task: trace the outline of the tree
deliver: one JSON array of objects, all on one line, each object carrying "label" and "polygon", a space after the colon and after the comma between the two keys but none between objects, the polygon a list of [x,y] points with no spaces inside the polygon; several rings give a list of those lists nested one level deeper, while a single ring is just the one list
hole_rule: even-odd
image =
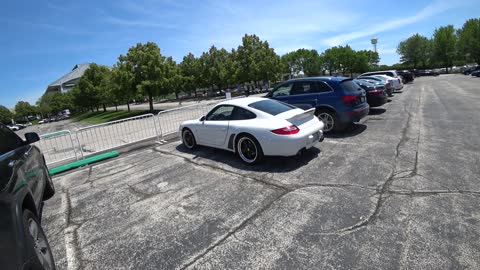
[{"label": "tree", "polygon": [[269,80],[274,79],[279,73],[281,71],[280,66],[280,58],[270,46],[267,41],[261,41],[259,37],[255,35],[246,35],[242,39],[242,45],[239,46],[235,53],[235,58],[237,63],[236,78],[238,82],[243,83],[247,82],[248,83],[253,81],[256,85],[261,79]]},{"label": "tree", "polygon": [[72,95],[73,97],[73,103],[78,107],[91,109],[96,108],[98,109],[100,105],[103,105],[105,111],[105,104],[108,102],[106,93],[108,92],[109,83],[110,71],[107,67],[98,65],[93,62],[85,71],[85,72],[78,82],[74,87]]},{"label": "tree", "polygon": [[120,101],[124,101],[127,105],[127,109],[130,113],[130,101],[135,95],[136,91],[136,86],[134,80],[133,68],[133,63],[127,61],[126,56],[120,55],[117,62],[112,71],[111,78],[111,93],[115,100]]},{"label": "tree", "polygon": [[332,72],[334,72],[339,68],[338,66],[339,64],[337,60],[338,49],[335,46],[324,51],[322,55],[323,62],[322,62],[324,70],[328,70],[330,76],[331,74],[332,76]]},{"label": "tree", "polygon": [[179,71],[182,77],[182,90],[190,94],[194,92],[196,97],[196,88],[200,80],[200,66],[199,61],[191,52],[189,54],[183,57],[183,61],[179,65]]},{"label": "tree", "polygon": [[160,89],[164,93],[168,78],[165,75],[169,72],[168,68],[172,65],[165,64],[166,58],[160,53],[160,49],[155,42],[148,42],[145,44],[139,43],[135,46],[129,49],[126,56],[119,57],[119,61],[125,61],[127,69],[123,70],[130,73],[134,76],[127,75],[134,79],[133,80],[133,84],[137,90],[148,96],[150,110],[153,111],[153,97],[159,94]]},{"label": "tree", "polygon": [[465,60],[471,59],[480,65],[480,18],[468,19],[463,25],[462,28],[458,30],[458,47],[459,51],[465,58]]},{"label": "tree", "polygon": [[437,61],[445,67],[448,74],[448,68],[453,66],[453,62],[456,56],[456,49],[455,51],[457,39],[453,25],[449,25],[444,27],[441,27],[435,30],[433,37],[433,53]]},{"label": "tree", "polygon": [[18,117],[24,118],[25,117],[33,115],[36,113],[36,109],[34,105],[33,107],[29,102],[22,101],[19,101],[15,106],[14,110],[15,112],[15,116]]},{"label": "tree", "polygon": [[397,48],[397,53],[400,54],[402,63],[409,65],[414,68],[417,68],[421,63],[424,67],[428,60],[430,53],[431,48],[429,43],[430,43],[429,39],[423,36],[416,33],[404,41],[400,42]]},{"label": "tree", "polygon": [[317,51],[313,49],[312,50],[304,49],[298,49],[298,50],[286,54],[282,57],[282,61],[287,68],[288,73],[298,74],[302,72],[307,76],[314,76],[319,75],[322,71],[322,65],[321,58]]},{"label": "tree", "polygon": [[6,124],[11,123],[11,119],[13,118],[13,114],[9,109],[4,106],[0,105],[0,122]]}]

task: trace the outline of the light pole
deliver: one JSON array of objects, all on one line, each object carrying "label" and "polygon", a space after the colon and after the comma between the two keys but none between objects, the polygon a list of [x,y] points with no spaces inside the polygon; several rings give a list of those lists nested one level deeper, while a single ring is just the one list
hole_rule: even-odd
[{"label": "light pole", "polygon": [[377,52],[377,45],[378,39],[377,37],[373,37],[371,40],[371,45],[372,43],[374,52]]}]

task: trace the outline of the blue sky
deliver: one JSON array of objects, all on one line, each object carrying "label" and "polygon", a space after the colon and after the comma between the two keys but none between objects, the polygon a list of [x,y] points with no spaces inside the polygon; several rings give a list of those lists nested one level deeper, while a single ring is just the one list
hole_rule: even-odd
[{"label": "blue sky", "polygon": [[395,51],[399,42],[417,32],[430,38],[436,27],[451,24],[459,28],[466,19],[479,17],[480,7],[477,0],[447,0],[389,1],[353,0],[335,1],[241,0],[236,1],[222,0],[193,1],[156,0],[79,1],[59,0],[4,0],[0,12],[0,49],[2,53],[0,60],[0,104],[12,108],[19,99],[33,103],[43,94],[47,85],[69,71],[76,63],[94,62],[106,65],[114,65],[119,54],[125,54],[130,47],[138,42],[155,41],[159,46],[163,54],[172,56],[178,62],[189,52],[199,55],[213,44],[230,49],[239,45],[245,33],[260,35],[260,39],[267,40],[279,55],[300,48],[314,48],[320,52],[332,46],[349,44],[356,50],[371,48],[370,37],[378,36],[378,49],[382,64],[392,64],[398,62],[399,57]]}]

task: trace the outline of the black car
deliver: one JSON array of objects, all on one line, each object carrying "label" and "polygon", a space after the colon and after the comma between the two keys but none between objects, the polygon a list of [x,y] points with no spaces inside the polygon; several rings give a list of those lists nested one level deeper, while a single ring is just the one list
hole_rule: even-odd
[{"label": "black car", "polygon": [[386,89],[384,85],[376,85],[363,80],[355,80],[353,81],[366,91],[367,103],[368,103],[370,107],[378,107],[383,105],[388,102],[388,97],[386,93]]},{"label": "black car", "polygon": [[464,75],[468,75],[476,71],[480,70],[480,66],[475,66],[477,67],[471,67],[464,70],[463,73]]},{"label": "black car", "polygon": [[441,75],[436,71],[432,70],[417,70],[417,73],[416,71],[415,76],[419,77],[420,76],[437,76]]},{"label": "black car", "polygon": [[472,76],[480,77],[480,68],[479,70],[474,71],[471,73],[471,77]]},{"label": "black car", "polygon": [[412,82],[414,81],[414,77],[415,77],[413,73],[407,70],[396,70],[397,74],[401,76],[403,80],[403,83],[407,83]]},{"label": "black car", "polygon": [[26,142],[23,140],[3,124],[0,124],[0,213],[1,217],[0,228],[0,269],[55,269],[52,253],[41,224],[43,201],[52,197],[55,192],[53,183],[48,173],[44,157],[38,147],[31,144],[39,140],[39,136],[35,133],[25,133]]}]

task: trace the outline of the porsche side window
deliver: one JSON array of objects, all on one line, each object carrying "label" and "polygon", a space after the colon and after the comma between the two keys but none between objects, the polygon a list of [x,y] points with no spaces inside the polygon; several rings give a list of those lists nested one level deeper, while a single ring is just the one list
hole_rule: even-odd
[{"label": "porsche side window", "polygon": [[247,120],[256,118],[256,116],[254,113],[242,108],[236,107],[235,108],[232,115],[231,120]]},{"label": "porsche side window", "polygon": [[273,92],[272,97],[289,96],[292,88],[292,83],[288,83],[280,86]]},{"label": "porsche side window", "polygon": [[210,111],[206,117],[206,120],[209,121],[223,121],[230,120],[234,107],[232,106],[223,105],[215,108],[211,111]]}]

